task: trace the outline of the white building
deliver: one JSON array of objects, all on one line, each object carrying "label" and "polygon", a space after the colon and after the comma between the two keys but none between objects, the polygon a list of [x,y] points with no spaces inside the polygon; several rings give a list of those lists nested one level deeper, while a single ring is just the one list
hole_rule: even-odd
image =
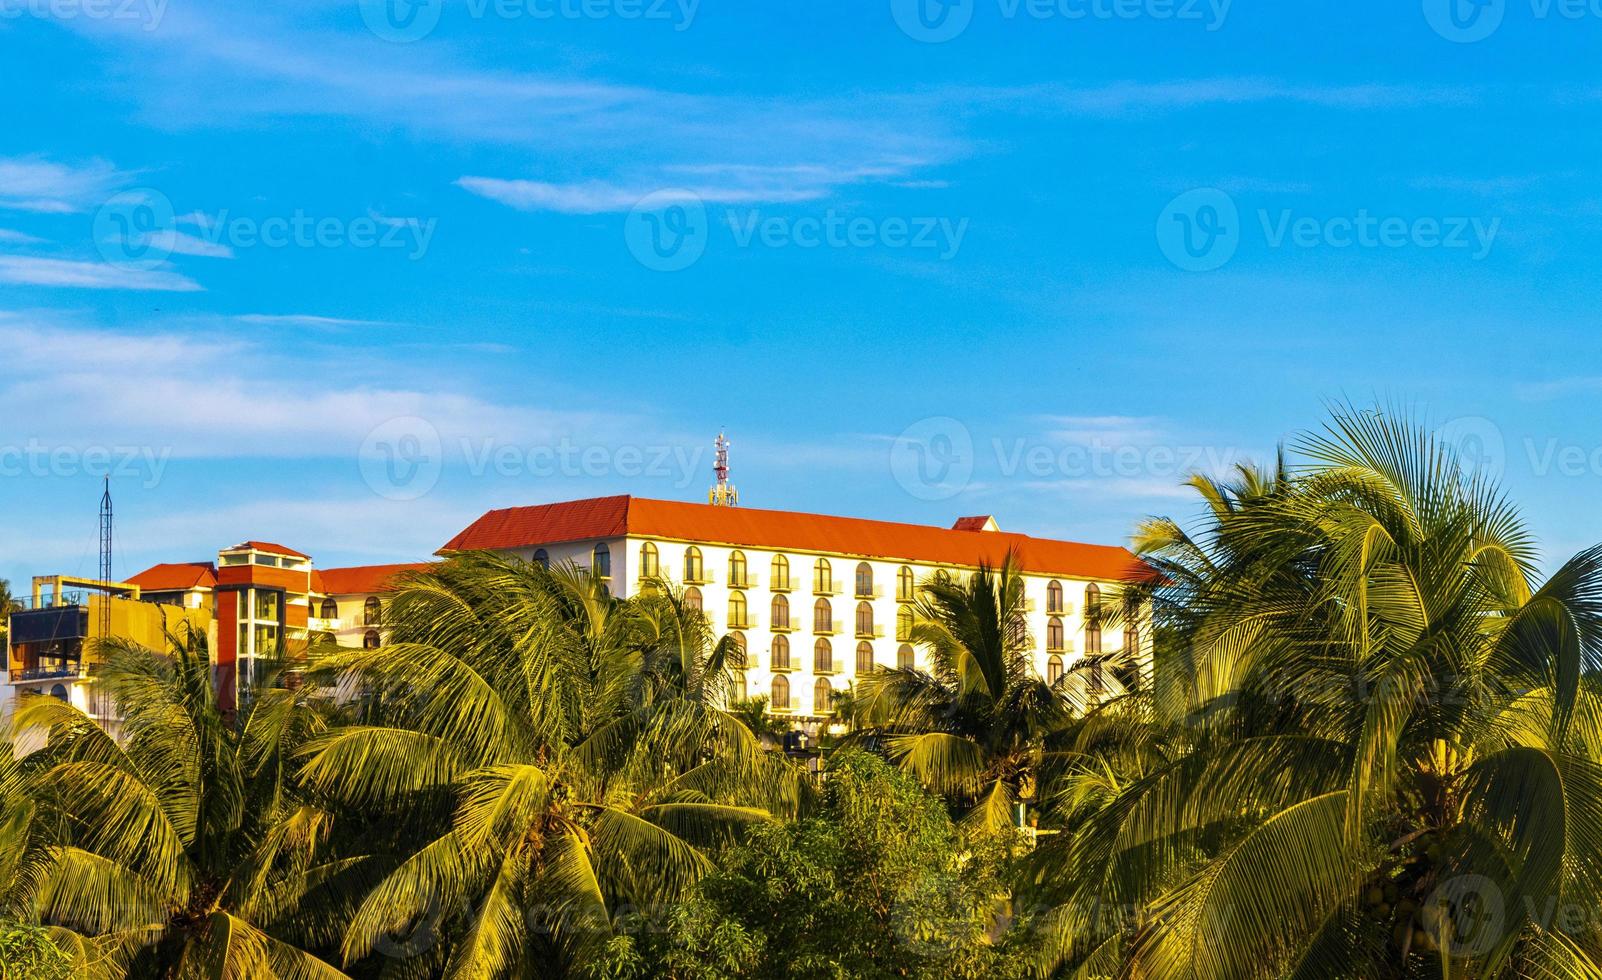
[{"label": "white building", "polygon": [[1001,531],[990,517],[962,518],[949,528],[790,512],[616,496],[489,511],[447,543],[439,554],[471,550],[505,551],[532,561],[599,567],[615,595],[630,596],[658,576],[679,584],[704,609],[716,630],[734,635],[747,651],[742,681],[747,696],[767,695],[773,712],[812,722],[830,716],[832,696],[878,666],[921,665],[923,654],[905,641],[915,587],[936,573],[967,574],[983,563],[998,566],[1010,548],[1023,570],[1036,672],[1052,681],[1082,656],[1141,644],[1139,621],[1104,631],[1092,611],[1127,582],[1150,572],[1125,548],[1037,538]]}]

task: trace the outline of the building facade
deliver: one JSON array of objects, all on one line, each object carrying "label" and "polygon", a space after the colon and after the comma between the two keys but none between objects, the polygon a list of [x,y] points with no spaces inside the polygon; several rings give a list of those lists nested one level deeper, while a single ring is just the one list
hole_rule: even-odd
[{"label": "building facade", "polygon": [[1010,551],[1022,569],[1034,670],[1054,682],[1083,658],[1122,649],[1139,652],[1145,632],[1140,614],[1108,627],[1102,614],[1126,584],[1150,572],[1125,548],[1052,540],[1001,531],[991,517],[961,518],[951,528],[619,496],[490,511],[453,538],[438,553],[493,549],[545,564],[568,563],[598,569],[616,595],[631,596],[661,581],[683,589],[687,600],[704,611],[715,631],[729,634],[745,654],[735,680],[735,695],[768,697],[770,712],[811,724],[831,719],[834,699],[859,677],[880,667],[924,666],[926,655],[908,640],[917,586],[934,576],[968,574],[984,563],[997,567]]}]

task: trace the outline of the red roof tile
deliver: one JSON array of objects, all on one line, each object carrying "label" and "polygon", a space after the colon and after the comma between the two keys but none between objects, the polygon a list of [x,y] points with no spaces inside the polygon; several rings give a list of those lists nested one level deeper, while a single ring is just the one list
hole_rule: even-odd
[{"label": "red roof tile", "polygon": [[282,545],[268,542],[250,540],[224,550],[229,551],[238,551],[250,549],[271,554],[309,560],[310,556]]},{"label": "red roof tile", "polygon": [[164,563],[155,565],[126,580],[146,592],[186,590],[201,588],[213,588],[216,584],[216,568],[209,562],[193,562],[189,563]]},{"label": "red roof tile", "polygon": [[982,561],[998,565],[1010,546],[1026,571],[1091,579],[1114,580],[1149,576],[1149,568],[1122,547],[1059,541],[1000,531],[981,534],[931,526],[802,513],[616,496],[489,511],[444,545],[439,553],[480,549],[503,550],[547,544],[631,535],[759,548],[898,559],[970,567]]},{"label": "red roof tile", "polygon": [[314,579],[314,588],[326,595],[347,595],[380,593],[390,590],[394,577],[404,572],[426,569],[431,563],[399,563],[324,569],[317,573]]}]

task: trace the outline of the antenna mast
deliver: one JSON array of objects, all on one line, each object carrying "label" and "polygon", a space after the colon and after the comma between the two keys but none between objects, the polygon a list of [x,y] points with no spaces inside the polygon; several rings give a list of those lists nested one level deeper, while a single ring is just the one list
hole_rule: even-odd
[{"label": "antenna mast", "polygon": [[99,612],[100,635],[102,639],[109,637],[111,625],[111,606],[112,592],[109,585],[111,581],[113,509],[109,486],[109,472],[105,477],[104,491],[101,499],[99,516],[100,522],[99,578],[102,584],[103,599]]},{"label": "antenna mast", "polygon": [[709,503],[715,506],[738,506],[738,491],[728,480],[729,473],[728,452],[730,442],[721,430],[715,442],[716,452],[714,472],[718,481],[709,492]]}]

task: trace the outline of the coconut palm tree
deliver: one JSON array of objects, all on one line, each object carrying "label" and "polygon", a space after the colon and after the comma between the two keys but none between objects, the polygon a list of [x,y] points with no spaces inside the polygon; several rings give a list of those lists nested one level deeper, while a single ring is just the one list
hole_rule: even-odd
[{"label": "coconut palm tree", "polygon": [[418,969],[453,977],[562,975],[608,937],[619,905],[646,910],[682,895],[712,865],[705,849],[733,841],[746,827],[795,802],[795,781],[716,697],[723,645],[707,650],[707,628],[669,595],[619,601],[588,569],[544,567],[500,554],[466,554],[404,580],[385,612],[391,641],[375,650],[325,652],[313,677],[361,694],[360,722],[331,729],[305,751],[307,785],[333,801],[414,822],[421,836],[380,880],[348,924],[342,950],[348,964],[368,959],[391,935],[415,936],[421,922],[431,935],[418,945]]},{"label": "coconut palm tree", "polygon": [[74,706],[50,697],[29,698],[15,712],[18,729],[43,728],[47,743],[22,762],[27,793],[33,798],[35,850],[15,872],[11,899],[26,905],[74,960],[80,976],[120,976],[336,978],[345,975],[306,950],[316,940],[303,915],[319,916],[323,890],[353,862],[328,853],[328,815],[297,793],[290,771],[292,750],[321,727],[320,715],[300,692],[261,686],[232,725],[219,707],[203,635],[189,630],[172,638],[172,649],[164,654],[118,638],[100,641],[105,662],[98,678],[124,717],[118,740]]},{"label": "coconut palm tree", "polygon": [[931,789],[973,809],[972,821],[995,828],[1007,825],[1015,802],[1033,802],[1047,736],[1067,723],[1081,703],[1077,676],[1047,684],[1031,667],[1022,575],[1010,554],[998,569],[986,566],[962,580],[937,576],[920,586],[909,639],[929,650],[929,669],[905,668],[879,670],[859,680],[850,702],[855,739],[881,742],[892,759]]},{"label": "coconut palm tree", "polygon": [[1041,922],[1056,940],[1052,956],[1073,975],[1160,978],[1598,976],[1602,942],[1592,911],[1602,902],[1602,547],[1581,552],[1541,582],[1531,536],[1491,481],[1463,471],[1451,451],[1400,416],[1339,408],[1326,428],[1297,442],[1299,461],[1267,471],[1243,470],[1227,483],[1197,479],[1206,515],[1192,531],[1169,519],[1146,525],[1141,551],[1163,574],[1153,589],[1158,626],[1150,687],[1101,706],[1071,726],[1045,796],[1048,820],[1061,829],[1032,854],[1032,900],[1056,904]]}]

